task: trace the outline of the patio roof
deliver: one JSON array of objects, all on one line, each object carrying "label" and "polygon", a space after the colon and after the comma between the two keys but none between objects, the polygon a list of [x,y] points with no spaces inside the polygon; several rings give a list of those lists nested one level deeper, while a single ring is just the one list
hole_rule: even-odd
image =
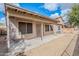
[{"label": "patio roof", "polygon": [[36,13],[26,10],[20,7],[15,6],[10,4],[6,4],[4,5],[10,8],[16,9],[26,13],[30,14],[34,16],[37,16],[44,19],[55,22],[60,22],[58,20],[52,19],[46,16],[40,15]]}]

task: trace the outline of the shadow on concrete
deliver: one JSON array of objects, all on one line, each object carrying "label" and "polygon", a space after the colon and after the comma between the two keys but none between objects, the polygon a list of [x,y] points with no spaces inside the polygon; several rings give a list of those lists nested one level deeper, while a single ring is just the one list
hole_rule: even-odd
[{"label": "shadow on concrete", "polygon": [[79,56],[79,35],[78,33],[77,41],[74,49],[73,56]]}]

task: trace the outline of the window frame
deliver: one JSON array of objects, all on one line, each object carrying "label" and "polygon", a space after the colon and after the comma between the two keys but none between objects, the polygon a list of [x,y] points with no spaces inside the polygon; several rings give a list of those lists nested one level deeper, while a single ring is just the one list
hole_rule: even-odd
[{"label": "window frame", "polygon": [[[46,32],[50,31],[49,26],[50,25],[45,25],[45,33]],[[48,30],[46,27],[46,26],[48,26]]]},{"label": "window frame", "polygon": [[28,24],[31,24],[31,32],[28,32],[28,27],[27,30],[27,34],[33,33],[33,24],[32,23],[27,23],[27,28],[28,26]]},{"label": "window frame", "polygon": [[30,22],[18,22],[18,27],[20,27],[19,23],[25,23],[26,24],[25,27],[26,25],[25,30],[26,29],[25,33],[22,33],[20,30],[20,28],[18,28],[19,32],[21,32],[21,34],[32,34],[33,32],[33,23],[29,23],[31,24],[31,32],[26,32],[28,31],[27,28],[28,25],[27,24]]}]

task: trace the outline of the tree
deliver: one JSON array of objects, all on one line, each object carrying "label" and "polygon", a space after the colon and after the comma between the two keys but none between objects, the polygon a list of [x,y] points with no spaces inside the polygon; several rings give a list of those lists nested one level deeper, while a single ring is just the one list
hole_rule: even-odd
[{"label": "tree", "polygon": [[75,26],[79,27],[79,4],[74,4],[71,9],[71,10],[68,14],[69,23],[73,26]]}]

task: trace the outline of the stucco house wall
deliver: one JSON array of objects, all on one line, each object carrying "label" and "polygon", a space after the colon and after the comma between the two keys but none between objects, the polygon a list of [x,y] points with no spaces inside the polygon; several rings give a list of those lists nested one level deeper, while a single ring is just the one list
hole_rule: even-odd
[{"label": "stucco house wall", "polygon": [[[40,29],[40,32],[39,34],[38,32],[39,35],[40,34],[40,36],[40,37],[45,35],[54,34],[52,33],[57,33],[58,29],[58,25],[56,24],[59,23],[55,20],[53,20],[47,17],[38,15],[27,11],[19,8],[18,7],[14,7],[9,5],[7,5],[7,13],[10,14],[6,16],[10,18],[8,19],[9,21],[9,26],[10,24],[9,28],[10,30],[9,31],[11,32],[9,32],[11,39],[13,35],[13,39],[14,37],[17,38],[23,38],[28,39],[32,38],[37,37],[37,28],[37,27],[36,27],[39,22],[40,25],[40,27],[41,28],[38,27],[39,28],[38,30],[39,32],[39,29]],[[18,27],[20,26],[18,24],[19,22],[32,23],[33,25],[32,24],[33,27],[32,28],[33,32],[29,34],[21,34],[21,31],[20,33]],[[45,24],[52,25],[53,30],[51,31],[45,31]],[[59,19],[59,18],[58,17],[58,19]],[[42,24],[43,24],[43,25],[42,26]],[[59,26],[60,26],[60,25],[59,24]],[[43,28],[42,29],[42,27],[43,27]],[[42,35],[42,33],[43,33],[43,34]]]},{"label": "stucco house wall", "polygon": [[[28,22],[27,20],[25,21],[22,20],[22,19],[20,19],[18,20],[18,19],[12,19],[10,18],[9,20],[10,20],[10,34],[11,36],[10,37],[14,38],[13,33],[18,40],[19,38],[25,38],[26,39],[34,38],[37,37],[37,34],[36,34],[36,26],[38,23],[37,22]],[[21,34],[21,32],[20,33],[18,28],[19,28],[19,25],[18,24],[19,22],[32,23],[33,25],[32,25],[33,27],[32,27],[33,33],[30,33],[30,34]],[[45,25],[43,25],[43,30],[44,31],[43,34],[45,36],[45,35],[53,34],[54,33],[54,31],[48,31],[47,32],[45,31]],[[40,23],[40,26],[41,26],[41,23]],[[49,25],[51,25],[49,24]],[[41,34],[39,33],[39,34]],[[54,28],[53,28],[54,29]],[[13,31],[12,31],[13,30]],[[13,36],[13,37],[12,36]]]},{"label": "stucco house wall", "polygon": [[[21,22],[30,23],[26,20],[27,21],[24,21],[20,19],[18,20],[19,19],[15,20],[17,19],[11,19],[10,17],[10,26],[11,30],[10,28],[10,33],[13,37],[12,33],[13,35],[14,33],[17,39],[22,38],[30,39],[31,38],[36,37],[36,23],[34,22],[29,22],[33,24],[32,26],[33,32],[29,34],[21,34],[21,32],[19,32],[19,28],[18,30],[19,26],[18,23]],[[13,30],[13,31],[12,32],[12,30]]]}]

